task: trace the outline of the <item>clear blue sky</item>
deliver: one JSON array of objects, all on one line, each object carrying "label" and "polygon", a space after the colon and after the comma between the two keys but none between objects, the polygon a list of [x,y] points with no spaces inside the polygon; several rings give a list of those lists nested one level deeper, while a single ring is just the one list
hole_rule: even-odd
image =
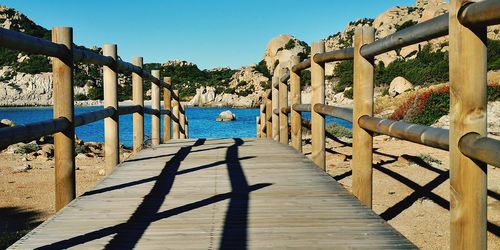
[{"label": "clear blue sky", "polygon": [[2,4],[17,9],[42,26],[49,29],[54,26],[73,26],[75,43],[89,47],[106,43],[118,43],[118,52],[122,59],[128,61],[134,56],[143,56],[145,62],[163,62],[174,59],[186,60],[197,64],[201,69],[227,66],[234,68],[255,63],[261,60],[267,44],[270,39],[281,34],[290,34],[308,43],[328,36],[342,30],[349,21],[365,17],[374,18],[388,8],[398,5],[403,6],[414,5],[416,0],[351,0],[347,1],[329,0],[306,1],[294,0],[145,0],[82,0],[78,1],[68,0],[2,0]]}]

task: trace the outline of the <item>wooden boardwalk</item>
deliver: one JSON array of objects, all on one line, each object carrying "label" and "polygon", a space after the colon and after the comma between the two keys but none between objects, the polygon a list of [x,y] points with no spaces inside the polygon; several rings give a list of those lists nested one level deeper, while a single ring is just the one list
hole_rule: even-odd
[{"label": "wooden boardwalk", "polygon": [[11,249],[57,249],[73,247],[87,249],[128,249],[132,248],[145,249],[289,249],[348,249],[353,248],[382,249],[407,249],[416,247],[345,190],[332,178],[314,166],[309,159],[291,148],[270,140],[250,139],[199,139],[195,140],[173,140],[154,149],[146,149],[117,167],[115,171],[92,190],[72,202],[54,216],[14,244]]}]

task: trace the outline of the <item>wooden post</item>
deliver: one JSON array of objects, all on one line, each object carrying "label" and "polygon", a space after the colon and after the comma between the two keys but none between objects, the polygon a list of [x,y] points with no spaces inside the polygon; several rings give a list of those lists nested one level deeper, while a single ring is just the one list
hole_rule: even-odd
[{"label": "wooden post", "polygon": [[280,127],[280,142],[283,144],[288,145],[289,141],[288,130],[288,113],[286,112],[282,112],[281,109],[288,106],[288,87],[286,82],[281,82],[281,77],[284,73],[285,72],[284,68],[281,68],[279,72],[279,79],[278,77],[279,83],[279,117],[280,123],[279,121]]},{"label": "wooden post", "polygon": [[360,50],[363,45],[374,41],[375,32],[373,27],[361,27],[355,29],[354,42],[354,54],[353,97],[353,144],[352,169],[352,186],[353,194],[365,205],[372,208],[372,162],[373,138],[372,133],[361,128],[358,123],[359,118],[364,115],[373,116],[374,62],[373,58],[365,58],[360,54]]},{"label": "wooden post", "polygon": [[73,35],[72,28],[66,27],[56,27],[52,29],[52,42],[64,45],[68,50],[68,54],[66,58],[61,59],[52,57],[53,81],[53,91],[54,101],[53,118],[65,117],[69,122],[69,126],[65,131],[59,132],[54,135],[55,156],[55,208],[57,212],[76,197],[75,174],[74,140],[75,136],[74,127],[73,80],[73,55],[72,51],[73,47]]},{"label": "wooden post", "polygon": [[449,151],[450,155],[450,216],[451,220],[450,237],[451,242],[450,249],[487,249],[487,164],[473,160],[462,154],[458,146],[460,138],[472,131],[486,137],[487,133],[487,94],[487,70],[486,27],[465,27],[456,19],[462,6],[471,1],[459,0],[451,0],[449,14],[449,25],[450,109]]},{"label": "wooden post", "polygon": [[189,123],[188,118],[189,117],[185,116],[185,133],[186,139],[189,139]]},{"label": "wooden post", "polygon": [[260,111],[261,109],[260,116],[260,127],[257,128],[260,130],[260,138],[266,138],[267,136],[267,131],[263,131],[263,129],[266,125],[266,106],[267,98],[264,97],[260,106]]},{"label": "wooden post", "polygon": [[[171,100],[171,77],[164,77],[164,81],[166,85],[164,89],[163,95],[164,105],[164,110],[172,111]],[[164,130],[163,139],[164,143],[171,139],[171,119],[169,114],[164,114]]]},{"label": "wooden post", "polygon": [[[133,151],[136,153],[143,149],[144,141],[144,113],[142,108],[141,111],[133,114]],[[136,73],[132,73],[133,101],[134,105],[139,105],[143,108],[144,107],[143,86],[143,81],[142,76]],[[141,68],[143,67],[143,57],[135,57],[131,60],[133,64]]]},{"label": "wooden post", "polygon": [[[311,59],[311,85],[312,89],[311,98],[311,124],[312,146],[312,159],[315,164],[322,169],[326,171],[325,141],[325,122],[324,115],[317,113],[313,108],[315,104],[325,104],[325,74],[324,65],[317,64]],[[311,57],[318,53],[323,53],[325,50],[324,41],[321,40],[312,44],[312,48]]]},{"label": "wooden post", "polygon": [[266,135],[268,139],[272,139],[272,121],[270,121],[272,117],[272,101],[268,98],[266,98],[266,119],[265,117],[266,125]]},{"label": "wooden post", "polygon": [[[151,105],[153,110],[158,112],[154,114],[152,114],[152,125],[151,138],[152,146],[158,146],[160,143],[160,116],[159,112],[160,110],[160,86],[152,81],[151,84]],[[151,72],[152,76],[158,79],[160,79],[160,70],[152,70]]]},{"label": "wooden post", "polygon": [[273,78],[272,76],[272,108],[271,112],[272,120],[272,136],[273,140],[278,141],[280,136],[279,129],[280,128],[279,121],[279,115],[275,113],[274,114],[274,110],[279,110],[280,106],[279,105],[279,82],[278,71],[276,68],[275,71]]},{"label": "wooden post", "polygon": [[172,116],[174,121],[173,126],[173,137],[174,139],[178,139],[180,138],[179,129],[179,100],[178,102],[179,95],[179,91],[177,90],[173,90],[172,107]]},{"label": "wooden post", "polygon": [[[291,117],[290,121],[291,131],[291,141],[292,147],[294,147],[297,151],[302,152],[302,120],[301,113],[291,109]],[[290,73],[290,82],[291,106],[295,104],[301,104],[301,95],[300,76],[296,73],[291,70],[291,66],[292,67],[300,62],[299,56],[292,56],[291,60]]]},{"label": "wooden post", "polygon": [[[104,119],[105,129],[104,128],[105,138],[105,166],[106,174],[110,174],[113,170],[115,166],[119,164],[120,155],[119,154],[119,116],[117,111],[118,109],[118,95],[117,91],[118,81],[118,76],[117,63],[112,66],[103,66],[104,103],[104,107],[112,107],[115,111],[112,116]],[[105,44],[103,47],[103,55],[105,56],[112,57],[116,62],[117,58],[117,44]]]},{"label": "wooden post", "polygon": [[256,138],[260,138],[261,134],[260,136],[261,133],[260,132],[260,113],[259,116],[256,116]]},{"label": "wooden post", "polygon": [[180,133],[180,139],[186,139],[185,126],[185,114],[184,105],[180,104],[179,105],[179,120],[180,124],[179,125],[182,130]]}]

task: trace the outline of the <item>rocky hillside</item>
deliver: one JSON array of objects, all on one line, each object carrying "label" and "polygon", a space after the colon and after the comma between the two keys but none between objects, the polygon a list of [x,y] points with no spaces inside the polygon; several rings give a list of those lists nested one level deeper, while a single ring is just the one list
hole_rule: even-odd
[{"label": "rocky hillside", "polygon": [[[290,58],[294,55],[303,60],[307,58],[311,50],[308,44],[290,35],[283,34],[271,39],[266,47],[261,62],[234,70],[226,68],[220,68],[209,70],[200,70],[195,64],[179,60],[145,65],[145,70],[160,69],[163,75],[170,75],[173,79],[174,87],[180,90],[181,97],[192,105],[203,106],[225,106],[254,107],[258,105],[263,91],[269,88],[272,76],[276,70],[290,65]],[[386,53],[376,57],[376,83],[378,87],[378,94],[390,93],[396,95],[416,86],[433,84],[447,81],[448,75],[447,53],[448,45],[447,38],[443,37]],[[32,56],[0,48],[0,106],[11,105],[46,105],[52,103],[52,84],[50,60],[43,56]],[[351,46],[355,27],[372,25],[376,30],[376,37],[381,38],[400,30],[425,21],[446,12],[449,5],[441,0],[416,0],[415,6],[397,6],[389,9],[374,18],[365,18],[348,23],[343,31],[329,36],[325,38],[326,52]],[[339,63],[330,63],[326,65],[327,84],[326,99],[328,104],[337,103],[350,104],[352,95],[352,62],[347,61]],[[92,65],[77,65],[75,72],[75,100],[93,99],[102,99],[102,73],[99,67]],[[50,31],[37,25],[23,14],[4,6],[0,6],[0,27],[21,31],[39,37],[50,39]],[[500,25],[488,27],[489,49],[488,66],[490,70],[500,69]],[[131,77],[120,75],[119,97],[122,101],[131,98]],[[304,70],[301,77],[301,83],[303,87],[303,102],[310,101],[310,71]],[[149,82],[145,81],[145,94],[149,95]],[[100,47],[92,49],[100,53]]]}]

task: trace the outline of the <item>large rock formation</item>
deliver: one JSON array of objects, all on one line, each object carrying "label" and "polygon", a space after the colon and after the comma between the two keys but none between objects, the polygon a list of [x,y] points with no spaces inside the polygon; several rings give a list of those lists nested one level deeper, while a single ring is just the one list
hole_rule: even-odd
[{"label": "large rock formation", "polygon": [[271,39],[266,48],[263,58],[270,72],[274,72],[278,65],[285,67],[289,65],[289,61],[292,56],[299,56],[302,54],[304,56],[308,54],[308,46],[305,42],[300,41],[291,35],[283,34],[279,36]]}]

